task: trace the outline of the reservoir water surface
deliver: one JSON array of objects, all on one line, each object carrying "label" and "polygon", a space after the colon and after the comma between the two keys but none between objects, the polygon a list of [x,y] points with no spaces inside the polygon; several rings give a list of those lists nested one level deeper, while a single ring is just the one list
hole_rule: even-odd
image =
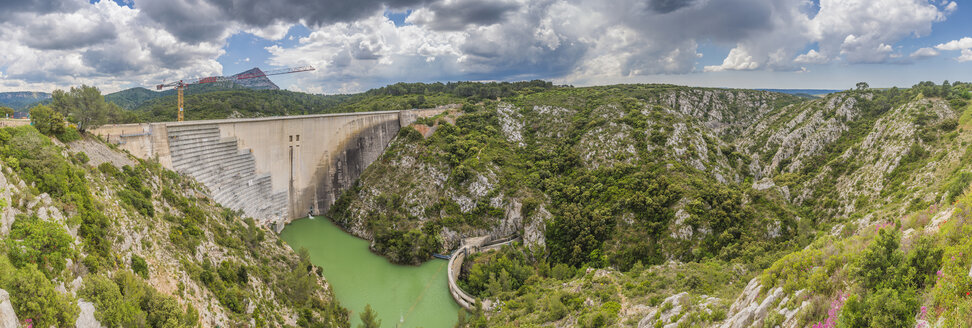
[{"label": "reservoir water surface", "polygon": [[290,224],[282,231],[281,236],[293,249],[307,248],[312,262],[322,267],[324,275],[340,304],[351,311],[351,326],[355,328],[360,321],[359,315],[369,303],[382,321],[382,327],[423,327],[428,328],[451,327],[455,324],[459,307],[454,301],[448,291],[446,274],[448,261],[433,259],[419,266],[394,265],[383,257],[374,254],[369,251],[369,242],[346,233],[325,217],[317,217],[313,219],[300,219]]}]

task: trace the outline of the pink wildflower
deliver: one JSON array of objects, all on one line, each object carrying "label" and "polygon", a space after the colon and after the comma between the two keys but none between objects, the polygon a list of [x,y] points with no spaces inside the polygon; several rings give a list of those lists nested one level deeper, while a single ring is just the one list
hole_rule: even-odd
[{"label": "pink wildflower", "polygon": [[838,293],[838,296],[831,303],[830,309],[828,311],[828,317],[825,321],[816,323],[812,326],[815,328],[832,328],[836,327],[837,323],[837,319],[844,304],[847,298],[847,295],[842,293]]}]

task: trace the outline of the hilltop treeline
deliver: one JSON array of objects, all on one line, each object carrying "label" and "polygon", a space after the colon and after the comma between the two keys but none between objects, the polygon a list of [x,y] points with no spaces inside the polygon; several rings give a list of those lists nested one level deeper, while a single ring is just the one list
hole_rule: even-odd
[{"label": "hilltop treeline", "polygon": [[[556,88],[551,82],[536,80],[525,82],[498,82],[400,83],[370,90],[360,94],[318,95],[282,90],[248,90],[242,89],[195,93],[187,91],[184,104],[186,119],[191,120],[214,119],[233,117],[253,117],[389,110],[400,110],[430,107],[468,101],[476,102],[486,99],[504,98]],[[176,117],[176,100],[174,94],[146,101],[133,109],[139,121],[170,121]]]},{"label": "hilltop treeline", "polygon": [[367,91],[364,95],[388,95],[392,96],[415,95],[425,95],[439,93],[449,94],[454,96],[468,98],[491,99],[514,96],[519,93],[531,93],[551,89],[555,87],[552,82],[540,80],[512,82],[492,82],[484,83],[480,82],[416,83],[399,83]]}]

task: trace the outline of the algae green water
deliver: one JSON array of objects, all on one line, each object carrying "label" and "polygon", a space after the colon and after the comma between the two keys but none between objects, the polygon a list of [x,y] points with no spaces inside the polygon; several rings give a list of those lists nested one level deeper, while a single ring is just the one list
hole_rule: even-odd
[{"label": "algae green water", "polygon": [[368,303],[377,312],[383,327],[423,327],[428,328],[451,327],[455,324],[459,308],[448,292],[446,273],[448,261],[433,259],[419,266],[394,265],[386,259],[368,251],[369,242],[346,233],[326,218],[318,217],[314,219],[300,219],[288,225],[280,235],[295,251],[303,247],[308,249],[311,261],[323,268],[324,275],[342,306],[350,310],[352,328],[360,322],[359,315]]}]

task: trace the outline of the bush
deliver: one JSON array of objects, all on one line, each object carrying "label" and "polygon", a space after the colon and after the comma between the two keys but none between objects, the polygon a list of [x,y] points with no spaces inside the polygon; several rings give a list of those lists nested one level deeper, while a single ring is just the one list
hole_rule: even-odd
[{"label": "bush", "polygon": [[857,264],[857,274],[863,286],[868,290],[875,290],[881,287],[894,287],[903,286],[905,281],[910,280],[910,278],[903,277],[899,272],[899,266],[903,261],[903,255],[899,248],[899,233],[894,227],[881,229],[878,233],[874,240],[863,252]]},{"label": "bush", "polygon": [[423,135],[418,131],[414,128],[410,126],[402,128],[399,134],[401,139],[405,141],[410,143],[419,141],[424,139]]},{"label": "bush", "polygon": [[61,133],[55,135],[59,140],[65,143],[71,142],[73,141],[80,140],[81,136],[79,132],[74,127],[70,126],[66,126]]},{"label": "bush", "polygon": [[37,105],[29,110],[31,119],[31,125],[33,126],[42,134],[50,136],[59,135],[65,132],[65,124],[63,116],[59,113],[55,111],[50,107],[45,105]]},{"label": "bush", "polygon": [[919,303],[913,290],[900,290],[888,288],[882,288],[867,298],[867,317],[871,327],[913,327],[915,322],[914,316]]},{"label": "bush", "polygon": [[131,254],[131,267],[133,272],[146,279],[148,278],[148,267],[146,261],[141,257],[135,254]]},{"label": "bush", "polygon": [[0,279],[7,279],[3,287],[10,295],[10,299],[16,314],[22,319],[32,319],[33,326],[40,327],[61,327],[74,326],[79,310],[74,299],[71,295],[57,292],[53,283],[33,264],[28,264],[15,272],[12,277],[0,277]]},{"label": "bush", "polygon": [[150,199],[146,198],[143,194],[130,191],[131,190],[120,190],[117,194],[120,199],[124,202],[132,206],[140,213],[146,216],[150,217],[154,217],[155,211],[154,207]]},{"label": "bush", "polygon": [[72,247],[74,239],[66,231],[63,226],[55,222],[42,220],[35,216],[28,216],[19,214],[11,227],[10,235],[6,242],[10,259],[16,267],[23,267],[28,264],[37,264],[48,278],[52,278],[65,269],[66,259],[75,257],[77,253]]},{"label": "bush", "polygon": [[915,287],[920,290],[926,286],[933,285],[935,281],[935,273],[942,267],[943,255],[943,250],[935,245],[931,239],[927,237],[922,237],[908,255],[906,263],[914,270],[913,282]]},{"label": "bush", "polygon": [[119,177],[121,173],[121,171],[115,166],[109,162],[105,162],[99,165],[98,166],[98,170],[104,174],[114,177]]},{"label": "bush", "polygon": [[113,281],[101,275],[90,275],[79,293],[81,297],[95,304],[96,311],[95,315],[101,324],[110,327],[192,327],[196,325],[198,318],[198,312],[190,304],[184,312],[181,306],[174,298],[162,294],[134,275],[125,271],[118,271]]},{"label": "bush", "polygon": [[952,177],[945,186],[944,191],[948,196],[948,201],[949,203],[955,200],[959,196],[963,194],[965,190],[969,185],[972,180],[972,172],[960,172]]},{"label": "bush", "polygon": [[82,151],[72,155],[72,160],[77,164],[84,164],[88,163],[90,159],[89,158],[86,154],[86,153]]}]

